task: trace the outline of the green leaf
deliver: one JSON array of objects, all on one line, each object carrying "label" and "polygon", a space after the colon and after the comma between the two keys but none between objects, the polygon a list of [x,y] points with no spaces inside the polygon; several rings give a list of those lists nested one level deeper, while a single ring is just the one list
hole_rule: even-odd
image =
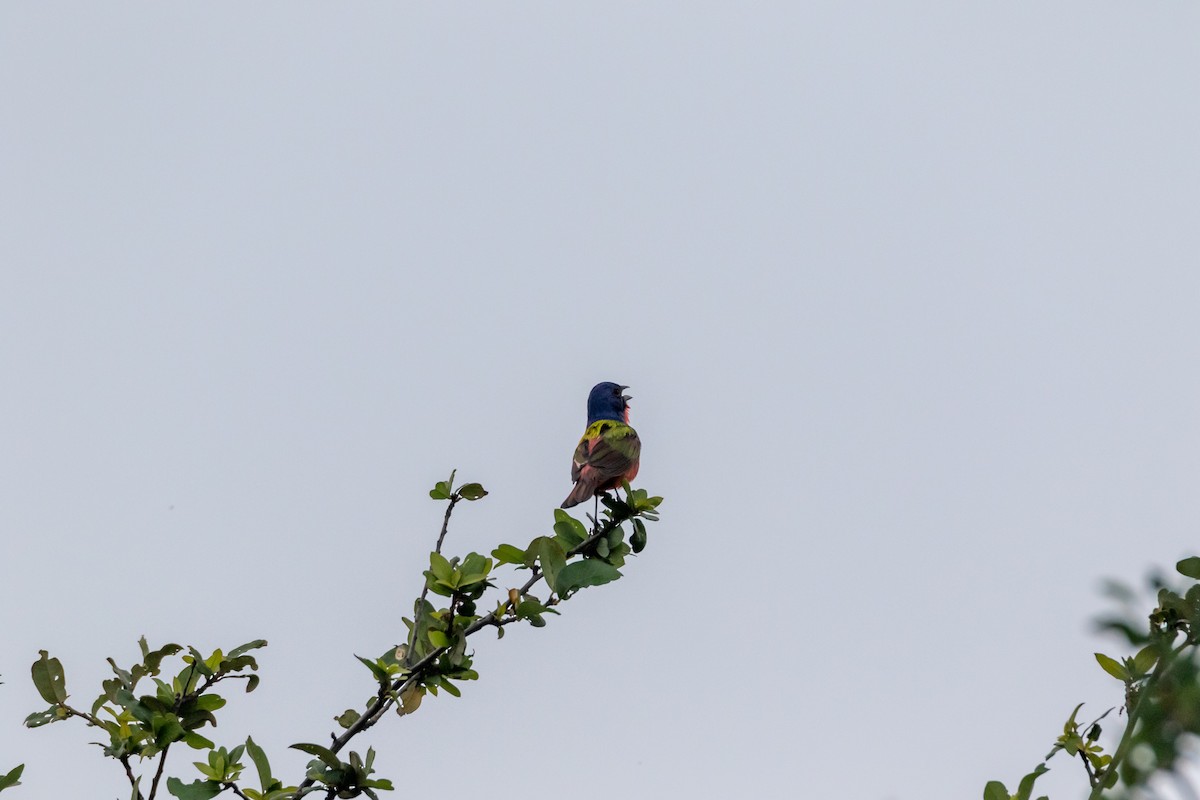
[{"label": "green leaf", "polygon": [[247,643],[235,648],[228,653],[226,659],[235,659],[248,651],[264,647],[268,644],[266,640],[260,639]]},{"label": "green leaf", "polygon": [[1064,734],[1070,734],[1074,732],[1077,727],[1076,718],[1077,714],[1084,704],[1085,703],[1079,703],[1073,710],[1068,720],[1064,725]]},{"label": "green leaf", "polygon": [[177,717],[172,714],[155,715],[152,719],[152,728],[155,733],[155,743],[160,749],[183,738],[186,733]]},{"label": "green leaf", "polygon": [[263,750],[260,746],[253,742],[252,738],[248,737],[246,743],[246,751],[255,765],[263,792],[268,792],[273,781],[268,758]]},{"label": "green leaf", "polygon": [[632,522],[634,530],[630,538],[632,552],[636,554],[642,552],[647,543],[647,533],[644,523],[639,519],[634,519]]},{"label": "green leaf", "polygon": [[348,709],[340,715],[334,718],[337,723],[344,729],[350,728],[354,723],[358,721],[361,716],[359,712],[353,709]]},{"label": "green leaf", "polygon": [[1098,652],[1094,654],[1096,659],[1105,672],[1118,679],[1124,682],[1130,681],[1131,677],[1127,669],[1119,662],[1112,658]]},{"label": "green leaf", "polygon": [[202,655],[195,647],[188,646],[189,655],[182,657],[186,665],[180,674],[181,681],[187,680],[183,688],[183,692],[188,693],[195,687],[198,676],[211,677],[213,672]]},{"label": "green leaf", "polygon": [[1158,653],[1155,645],[1148,645],[1138,652],[1133,659],[1133,664],[1136,671],[1141,675],[1148,673],[1158,661]]},{"label": "green leaf", "polygon": [[194,702],[198,708],[207,711],[214,711],[219,709],[226,705],[226,700],[218,695],[212,694],[206,694],[196,698]]},{"label": "green leaf", "polygon": [[450,640],[444,632],[436,630],[428,630],[427,636],[431,644],[435,647],[440,648],[449,646]]},{"label": "green leaf", "polygon": [[189,731],[183,736],[182,741],[190,747],[197,750],[210,750],[216,746],[212,741],[201,735],[193,731]]},{"label": "green leaf", "polygon": [[1019,785],[1016,796],[1016,800],[1030,800],[1034,784],[1037,778],[1049,771],[1044,763],[1039,763],[1032,772],[1023,777]]},{"label": "green leaf", "polygon": [[447,559],[438,552],[435,551],[430,553],[430,570],[437,580],[444,581],[451,585],[454,568]]},{"label": "green leaf", "polygon": [[210,800],[222,791],[222,785],[216,781],[197,781],[184,785],[180,779],[172,777],[167,779],[167,788],[170,793],[181,800]]},{"label": "green leaf", "polygon": [[621,574],[616,568],[605,562],[592,559],[587,559],[566,565],[558,574],[553,586],[560,597],[570,592],[584,587],[601,585],[620,578]]},{"label": "green leaf", "polygon": [[568,551],[575,548],[587,539],[587,531],[584,525],[565,511],[561,509],[554,509],[555,522],[553,529],[564,550]]},{"label": "green leaf", "polygon": [[458,490],[459,495],[464,499],[470,501],[475,501],[489,494],[479,483],[467,483]]},{"label": "green leaf", "polygon": [[57,714],[58,709],[56,705],[51,707],[41,712],[35,712],[26,717],[24,721],[24,725],[29,728],[35,728],[58,721],[63,718]]},{"label": "green leaf", "polygon": [[146,646],[144,636],[139,643],[142,647],[143,653],[143,663],[149,675],[157,675],[160,670],[162,660],[169,656],[175,655],[183,649],[180,645],[172,643],[167,644],[160,648],[154,651],[148,651],[148,646]]},{"label": "green leaf", "polygon": [[68,696],[65,688],[65,677],[61,663],[57,658],[50,658],[47,651],[39,650],[39,660],[32,665],[31,670],[32,679],[38,692],[45,701],[52,704],[59,704],[64,703]]},{"label": "green leaf", "polygon": [[1200,580],[1200,557],[1193,556],[1177,562],[1176,569],[1180,574],[1193,579]]},{"label": "green leaf", "polygon": [[334,752],[326,748],[316,744],[308,743],[298,743],[289,746],[292,749],[296,749],[317,757],[325,764],[331,768],[336,769],[340,768],[341,763]]},{"label": "green leaf", "polygon": [[998,781],[989,781],[984,788],[983,796],[983,800],[1010,800],[1009,794],[1004,784]]},{"label": "green leaf", "polygon": [[24,768],[24,764],[18,766],[6,774],[0,777],[0,789],[13,787],[19,785],[19,780]]},{"label": "green leaf", "polygon": [[492,560],[477,553],[472,552],[464,558],[458,570],[458,590],[462,592],[471,593],[478,597],[486,587],[485,583],[493,567]]},{"label": "green leaf", "polygon": [[540,567],[549,585],[553,587],[556,585],[556,579],[559,572],[565,565],[565,552],[556,540],[544,536],[536,538],[531,545],[531,549],[536,553]]},{"label": "green leaf", "polygon": [[390,674],[386,668],[381,665],[376,661],[365,658],[361,656],[355,655],[358,660],[368,667],[377,681],[381,683],[390,683]]},{"label": "green leaf", "polygon": [[527,566],[532,566],[532,560],[528,558],[525,551],[509,544],[502,544],[493,550],[491,554],[498,564],[515,564]]},{"label": "green leaf", "polygon": [[449,499],[453,492],[453,484],[456,470],[453,470],[448,481],[439,481],[429,493],[431,498],[440,500]]}]

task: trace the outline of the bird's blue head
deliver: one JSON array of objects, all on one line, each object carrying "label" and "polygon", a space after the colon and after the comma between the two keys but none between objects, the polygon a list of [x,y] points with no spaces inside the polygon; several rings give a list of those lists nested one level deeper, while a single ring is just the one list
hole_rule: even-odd
[{"label": "bird's blue head", "polygon": [[612,420],[628,423],[628,402],[632,397],[623,394],[624,390],[629,387],[610,382],[604,382],[596,385],[589,394],[587,406],[589,425],[600,420]]}]

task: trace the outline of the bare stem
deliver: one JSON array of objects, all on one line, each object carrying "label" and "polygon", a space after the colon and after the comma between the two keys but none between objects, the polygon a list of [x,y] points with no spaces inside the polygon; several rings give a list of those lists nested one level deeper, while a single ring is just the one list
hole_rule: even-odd
[{"label": "bare stem", "polygon": [[149,796],[149,800],[154,800],[160,779],[163,773],[170,744],[168,743],[163,749],[160,754],[158,767],[153,779]]},{"label": "bare stem", "polygon": [[120,756],[120,761],[124,767],[128,779],[132,787],[136,793],[136,800],[142,800],[142,795],[140,789],[137,788],[137,780],[133,774],[129,761],[129,755]]},{"label": "bare stem", "polygon": [[456,494],[451,497],[444,514],[443,522],[435,548],[435,552],[440,554],[444,540],[447,534],[449,521],[455,505],[459,502],[460,497]]}]

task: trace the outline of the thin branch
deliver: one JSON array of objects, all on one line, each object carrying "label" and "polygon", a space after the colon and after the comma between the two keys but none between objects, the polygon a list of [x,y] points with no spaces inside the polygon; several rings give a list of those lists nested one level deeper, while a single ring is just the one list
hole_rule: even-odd
[{"label": "thin branch", "polygon": [[135,791],[137,800],[142,800],[143,795],[137,785],[137,780],[133,774],[131,768],[128,755],[124,755],[119,759],[125,769],[126,774],[130,782],[131,786]]},{"label": "thin branch", "polygon": [[101,720],[95,716],[89,713],[80,711],[70,706],[60,703],[59,707],[66,711],[69,716],[76,716],[82,718],[91,726],[104,728],[104,726]]},{"label": "thin branch", "polygon": [[163,773],[166,759],[170,745],[169,743],[163,747],[159,757],[159,764],[153,779],[148,800],[154,800],[160,779]]},{"label": "thin branch", "polygon": [[222,789],[228,789],[233,791],[236,796],[245,800],[250,800],[248,796],[243,793],[237,786],[237,785],[231,782],[222,783]]},{"label": "thin branch", "polygon": [[1089,780],[1089,785],[1094,787],[1097,782],[1097,777],[1092,768],[1085,749],[1082,749],[1077,752],[1082,761]]},{"label": "thin branch", "polygon": [[[443,522],[435,548],[435,552],[440,554],[443,543],[448,531],[448,525],[454,508],[461,498],[456,493],[451,497],[445,512]],[[425,597],[423,592],[422,597]]]},{"label": "thin branch", "polygon": [[459,595],[457,591],[453,591],[451,595],[448,607],[448,613],[446,625],[446,629],[453,633],[456,608],[459,602]]}]

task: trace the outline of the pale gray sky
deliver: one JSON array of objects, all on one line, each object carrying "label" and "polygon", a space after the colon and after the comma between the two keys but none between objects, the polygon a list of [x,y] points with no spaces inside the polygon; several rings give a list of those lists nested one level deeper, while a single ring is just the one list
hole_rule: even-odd
[{"label": "pale gray sky", "polygon": [[[1121,699],[1091,654],[1114,646],[1089,631],[1102,576],[1130,579],[1197,549],[1200,464],[1200,153],[1200,8],[1191,3],[882,3],[161,4],[37,2],[0,8],[0,534],[5,643],[0,650],[0,767],[28,763],[20,798],[128,796],[122,776],[79,724],[24,731],[20,720],[41,706],[27,673],[40,647],[62,658],[74,699],[89,704],[112,656],[128,663],[139,635],[211,648],[266,637],[260,691],[232,698],[214,738],[230,746],[252,734],[294,780],[308,758],[285,745],[325,739],[334,715],[371,694],[370,677],[351,653],[376,654],[397,640],[442,514],[425,491],[453,467],[493,492],[457,516],[448,547],[458,553],[544,534],[569,486],[568,465],[593,382],[629,383],[644,448],[640,485],[667,497],[647,550],[615,585],[583,592],[547,627],[477,644],[480,681],[371,732],[380,772],[422,797],[450,776],[501,797],[726,797],[948,800],[977,797],[991,777],[1013,782],[1043,756],[1077,701],[1099,711]],[[1083,795],[1076,765],[1055,762],[1042,784],[1056,800]],[[172,756],[172,773],[194,779],[189,757]]]}]

